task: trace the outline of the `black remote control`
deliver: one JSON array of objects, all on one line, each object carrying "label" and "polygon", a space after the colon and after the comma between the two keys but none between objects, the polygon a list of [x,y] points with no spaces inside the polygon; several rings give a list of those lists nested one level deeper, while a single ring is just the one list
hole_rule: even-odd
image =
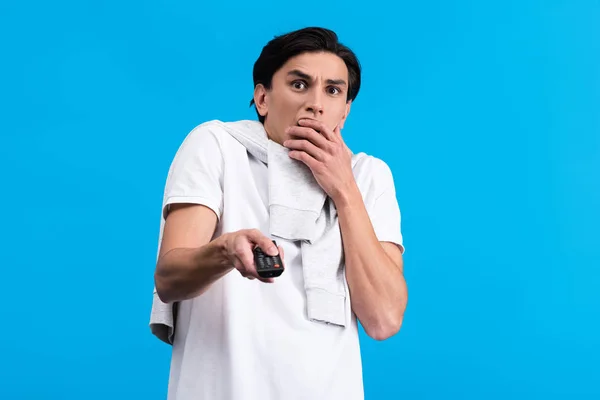
[{"label": "black remote control", "polygon": [[[263,278],[277,277],[281,275],[284,271],[284,267],[281,259],[279,255],[274,256],[270,256],[263,252],[261,248],[257,246],[253,251],[254,253],[254,258],[257,270],[258,275]],[[277,243],[273,239],[273,242],[277,248]]]}]

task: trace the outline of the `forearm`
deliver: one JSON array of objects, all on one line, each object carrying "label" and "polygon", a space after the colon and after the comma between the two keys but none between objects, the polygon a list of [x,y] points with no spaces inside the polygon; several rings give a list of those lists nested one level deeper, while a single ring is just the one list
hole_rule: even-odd
[{"label": "forearm", "polygon": [[197,248],[176,248],[169,251],[158,259],[155,274],[155,284],[158,295],[163,302],[168,303],[185,300],[198,296],[204,292],[216,281],[231,271],[233,267],[227,259],[222,238],[218,238],[201,247]]},{"label": "forearm", "polygon": [[343,242],[346,267],[346,275],[351,294],[351,306],[368,335],[376,339],[382,340],[395,334],[400,328],[407,301],[407,286],[403,275],[402,264],[398,265],[390,258],[377,238],[361,195],[357,187],[353,187],[335,201],[336,205]]}]

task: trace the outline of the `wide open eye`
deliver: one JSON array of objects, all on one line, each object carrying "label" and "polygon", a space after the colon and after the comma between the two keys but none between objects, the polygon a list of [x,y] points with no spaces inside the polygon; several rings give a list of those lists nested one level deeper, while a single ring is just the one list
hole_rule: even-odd
[{"label": "wide open eye", "polygon": [[291,83],[292,87],[297,90],[301,90],[305,89],[307,85],[306,84],[304,81],[300,80],[296,80]]}]

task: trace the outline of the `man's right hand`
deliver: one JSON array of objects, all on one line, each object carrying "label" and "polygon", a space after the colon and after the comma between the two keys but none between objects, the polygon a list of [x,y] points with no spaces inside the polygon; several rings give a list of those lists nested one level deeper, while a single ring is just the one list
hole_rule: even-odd
[{"label": "man's right hand", "polygon": [[[256,229],[242,230],[224,234],[211,241],[217,226],[217,214],[205,205],[177,204],[172,206],[166,218],[160,251],[155,273],[155,283],[158,296],[165,303],[175,302],[193,298],[203,294],[212,284],[236,268],[245,278],[258,279],[263,282],[274,282],[273,278],[264,279],[258,276],[254,262],[253,250],[257,244],[268,254],[277,255],[277,249],[274,253],[269,249],[274,246],[273,242]],[[283,262],[283,250],[279,247],[280,256]]]},{"label": "man's right hand", "polygon": [[251,279],[258,279],[263,282],[268,283],[274,282],[274,278],[263,278],[258,275],[254,259],[254,255],[253,251],[256,246],[260,247],[267,255],[274,256],[279,254],[285,267],[283,249],[279,246],[275,246],[272,241],[260,231],[256,229],[247,229],[221,235],[221,239],[223,240],[226,256],[231,263],[240,273],[244,277]]}]

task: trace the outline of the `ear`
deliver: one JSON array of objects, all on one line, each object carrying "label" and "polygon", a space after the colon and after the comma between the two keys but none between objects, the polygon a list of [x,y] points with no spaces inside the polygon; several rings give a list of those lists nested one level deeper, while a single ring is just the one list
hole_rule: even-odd
[{"label": "ear", "polygon": [[340,130],[344,128],[344,125],[347,118],[350,112],[351,106],[352,101],[348,101],[346,105],[345,111],[343,116],[339,124],[339,126]]},{"label": "ear", "polygon": [[267,91],[262,84],[258,84],[255,88],[254,93],[254,102],[257,110],[259,114],[263,117],[267,116],[268,106],[267,95]]}]

